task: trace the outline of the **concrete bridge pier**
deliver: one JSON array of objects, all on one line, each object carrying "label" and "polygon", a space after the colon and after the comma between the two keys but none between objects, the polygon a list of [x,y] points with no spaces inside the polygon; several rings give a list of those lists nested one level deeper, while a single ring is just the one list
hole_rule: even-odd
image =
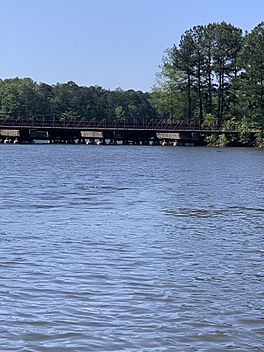
[{"label": "concrete bridge pier", "polygon": [[15,144],[25,142],[31,142],[33,141],[31,137],[30,139],[29,132],[29,131],[25,129],[0,129],[0,143],[9,144]]},{"label": "concrete bridge pier", "polygon": [[198,145],[202,145],[203,143],[203,139],[200,132],[184,131],[186,132],[169,132],[171,133],[164,132],[158,133],[156,134],[157,138],[161,141],[162,145],[170,144],[176,146],[184,146],[191,145],[189,146]]},{"label": "concrete bridge pier", "polygon": [[101,131],[80,131],[81,138],[84,139],[86,144],[94,145],[95,144],[105,144],[105,136],[103,132]]}]

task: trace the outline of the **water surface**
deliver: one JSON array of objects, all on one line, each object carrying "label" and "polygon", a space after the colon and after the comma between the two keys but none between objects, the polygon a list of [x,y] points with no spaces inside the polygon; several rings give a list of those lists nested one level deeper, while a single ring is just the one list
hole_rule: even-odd
[{"label": "water surface", "polygon": [[50,351],[54,352],[105,351],[212,351],[263,351],[264,331],[264,202],[263,151],[254,149],[122,146],[0,145],[0,271],[0,351]]}]

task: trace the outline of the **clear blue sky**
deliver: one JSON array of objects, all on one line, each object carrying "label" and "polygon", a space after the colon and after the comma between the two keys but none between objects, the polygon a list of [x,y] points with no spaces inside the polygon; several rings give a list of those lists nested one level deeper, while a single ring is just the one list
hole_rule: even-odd
[{"label": "clear blue sky", "polygon": [[1,37],[0,78],[19,77],[29,77],[38,82],[51,83],[73,81],[80,85],[97,85],[111,89],[115,88],[149,90],[154,83],[155,75],[161,62],[164,49],[171,47],[173,43],[177,44],[182,33],[194,25],[225,21],[233,24],[245,30],[250,30],[264,19],[264,0],[131,0],[0,0],[0,32]]}]

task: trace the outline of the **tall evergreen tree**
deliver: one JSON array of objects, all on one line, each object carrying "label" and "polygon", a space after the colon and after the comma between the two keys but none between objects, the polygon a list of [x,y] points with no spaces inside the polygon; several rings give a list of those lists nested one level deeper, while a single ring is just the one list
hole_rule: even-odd
[{"label": "tall evergreen tree", "polygon": [[178,88],[185,92],[187,98],[188,122],[194,121],[197,122],[197,115],[200,126],[203,122],[204,116],[209,113],[217,116],[217,122],[220,126],[225,119],[234,114],[237,102],[236,94],[236,90],[232,90],[232,83],[236,78],[240,71],[238,56],[242,43],[242,30],[224,22],[210,24],[206,26],[195,26],[185,32],[182,36],[178,48],[175,44],[171,49],[167,49],[162,72],[168,81],[175,81],[175,77],[182,77],[175,83],[178,83]]},{"label": "tall evergreen tree", "polygon": [[224,113],[228,114],[230,111],[230,91],[232,79],[236,77],[239,71],[238,62],[238,55],[241,48],[242,40],[242,30],[230,24],[223,22],[219,24],[211,24],[208,28],[208,30],[212,31],[213,43],[213,68],[215,73],[218,103],[217,108],[217,116],[218,124],[221,125],[224,119]]},{"label": "tall evergreen tree", "polygon": [[260,22],[250,33],[246,34],[241,53],[241,63],[243,67],[243,71],[240,77],[240,102],[242,105],[243,113],[250,118],[253,123],[264,126],[264,22]]}]

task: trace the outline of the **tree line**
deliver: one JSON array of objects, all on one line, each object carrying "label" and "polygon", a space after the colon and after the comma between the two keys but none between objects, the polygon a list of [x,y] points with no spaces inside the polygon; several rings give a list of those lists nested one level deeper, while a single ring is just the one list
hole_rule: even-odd
[{"label": "tree line", "polygon": [[115,90],[106,90],[99,86],[92,86],[88,87],[82,86],[78,86],[75,82],[59,83],[54,85],[50,85],[43,83],[38,83],[29,78],[15,78],[11,79],[0,80],[0,111],[2,115],[9,114],[16,117],[22,116],[29,117],[40,115],[55,115],[60,117],[73,118],[109,118],[111,117],[120,119],[132,117],[144,118],[156,116],[156,111],[150,101],[150,93],[145,93],[141,91],[129,90],[125,91],[119,88]]}]

